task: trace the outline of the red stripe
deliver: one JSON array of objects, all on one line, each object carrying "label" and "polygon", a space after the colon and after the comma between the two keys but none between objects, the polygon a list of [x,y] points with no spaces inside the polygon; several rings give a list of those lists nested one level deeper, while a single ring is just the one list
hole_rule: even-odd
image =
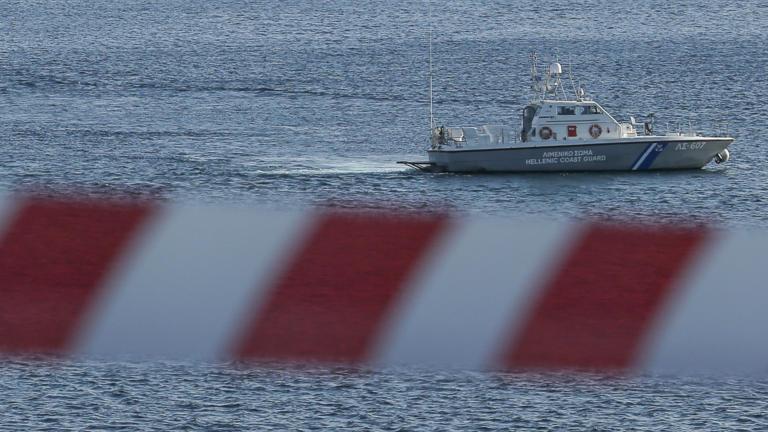
[{"label": "red stripe", "polygon": [[51,353],[64,351],[86,307],[117,256],[148,212],[147,206],[108,203],[80,202],[31,201],[23,203],[0,240],[0,351],[16,353],[35,352]]},{"label": "red stripe", "polygon": [[364,360],[380,325],[403,285],[444,225],[444,218],[396,217],[385,214],[352,215],[335,213],[322,216],[305,244],[268,296],[266,304],[250,326],[238,351],[239,358],[357,363]]},{"label": "red stripe", "polygon": [[624,369],[631,366],[643,337],[658,309],[673,287],[676,278],[685,267],[706,236],[704,230],[653,229],[646,227],[623,227],[607,225],[595,225],[588,228],[565,261],[559,272],[552,278],[531,310],[531,314],[504,358],[505,366],[509,368],[602,369]]}]

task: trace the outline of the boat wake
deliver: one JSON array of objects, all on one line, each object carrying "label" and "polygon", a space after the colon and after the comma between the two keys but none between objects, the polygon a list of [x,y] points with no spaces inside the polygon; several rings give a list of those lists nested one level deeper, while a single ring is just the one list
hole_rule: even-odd
[{"label": "boat wake", "polygon": [[393,163],[390,156],[379,158],[303,158],[276,158],[272,161],[262,159],[255,173],[262,175],[333,175],[379,173],[391,173],[402,172],[404,168]]}]

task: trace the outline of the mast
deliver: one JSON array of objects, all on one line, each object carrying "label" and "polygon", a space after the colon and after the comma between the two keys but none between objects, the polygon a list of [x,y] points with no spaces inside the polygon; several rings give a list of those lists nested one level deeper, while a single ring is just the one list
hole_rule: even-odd
[{"label": "mast", "polygon": [[433,73],[432,38],[432,24],[431,1],[427,0],[428,5],[429,37],[429,126],[430,134],[435,125],[433,111]]},{"label": "mast", "polygon": [[545,87],[543,82],[542,82],[537,69],[538,55],[534,50],[530,55],[531,63],[531,88],[533,92],[532,102],[534,102],[544,98]]}]

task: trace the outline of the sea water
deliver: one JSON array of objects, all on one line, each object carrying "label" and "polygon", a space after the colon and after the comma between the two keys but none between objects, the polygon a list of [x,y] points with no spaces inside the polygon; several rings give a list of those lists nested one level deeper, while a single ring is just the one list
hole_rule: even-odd
[{"label": "sea water", "polygon": [[[440,125],[519,124],[522,108],[529,98],[529,52],[561,62],[592,97],[620,120],[655,113],[657,130],[713,132],[725,129],[735,138],[729,162],[692,171],[658,172],[481,175],[477,174],[425,174],[394,164],[398,160],[423,160],[428,142],[428,60],[430,9],[424,1],[209,1],[191,0],[98,2],[5,0],[0,5],[0,189],[149,196],[164,200],[296,208],[319,204],[356,208],[390,206],[516,218],[567,218],[604,217],[672,223],[767,228],[766,151],[768,8],[760,1],[495,1],[431,2],[434,60],[434,111]],[[0,364],[0,427],[15,429],[344,429],[573,429],[596,430],[726,429],[765,430],[768,389],[764,377],[621,377],[513,375],[422,371],[286,370],[214,365],[153,363],[47,363],[7,360]]]}]

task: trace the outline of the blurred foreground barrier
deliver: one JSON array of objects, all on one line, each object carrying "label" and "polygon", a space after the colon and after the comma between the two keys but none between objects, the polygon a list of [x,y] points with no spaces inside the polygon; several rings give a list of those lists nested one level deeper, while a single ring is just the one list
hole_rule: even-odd
[{"label": "blurred foreground barrier", "polygon": [[765,372],[768,361],[768,235],[764,232],[734,232],[681,227],[470,219],[406,213],[355,213],[315,210],[304,213],[277,213],[255,209],[228,209],[137,203],[15,198],[0,203],[0,351],[12,355],[35,353],[114,358],[224,359],[338,363],[371,366],[408,365],[502,370],[555,369],[670,372],[713,369],[740,372]]}]

